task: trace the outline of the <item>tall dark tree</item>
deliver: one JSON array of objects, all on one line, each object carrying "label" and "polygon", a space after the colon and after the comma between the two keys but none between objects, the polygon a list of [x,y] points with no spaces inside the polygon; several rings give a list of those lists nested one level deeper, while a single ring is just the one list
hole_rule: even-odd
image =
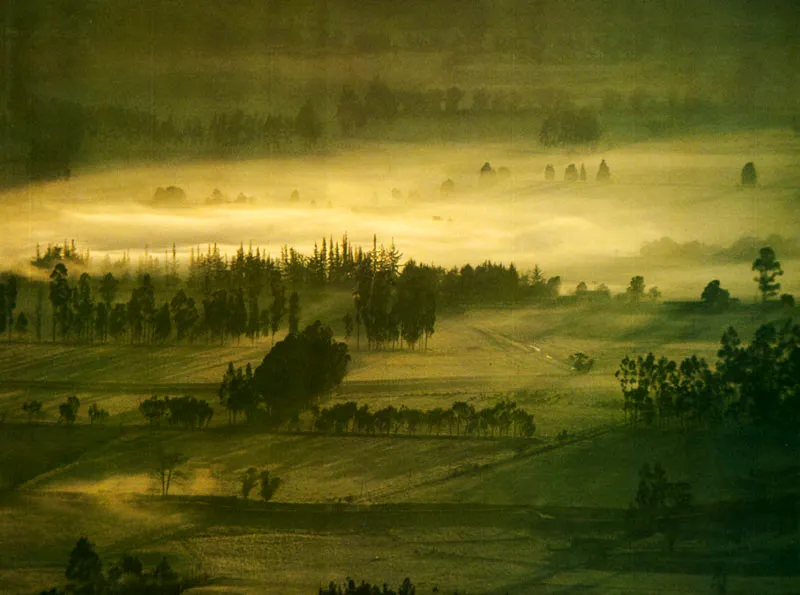
[{"label": "tall dark tree", "polygon": [[762,247],[759,252],[759,256],[753,263],[752,270],[759,274],[755,279],[762,296],[762,302],[766,302],[769,297],[775,297],[782,286],[776,281],[777,277],[783,275],[783,271],[774,251],[771,247]]},{"label": "tall dark tree", "polygon": [[271,284],[272,302],[269,312],[269,316],[264,318],[269,321],[271,334],[273,344],[275,335],[280,328],[280,324],[286,312],[286,293],[285,286],[281,283],[279,279],[275,278]]},{"label": "tall dark tree", "polygon": [[53,308],[52,331],[52,338],[55,342],[56,334],[56,325],[58,321],[62,338],[65,338],[68,330],[71,312],[70,305],[71,290],[67,278],[68,272],[66,266],[62,263],[57,263],[54,268],[50,276],[50,283],[49,298]]},{"label": "tall dark tree", "polygon": [[153,318],[153,339],[157,342],[162,343],[167,340],[172,330],[169,305],[165,302],[156,312]]},{"label": "tall dark tree", "polygon": [[170,308],[172,315],[172,319],[175,325],[176,337],[178,343],[190,336],[193,329],[199,319],[199,316],[194,299],[186,296],[184,290],[179,290],[175,295],[170,302]]},{"label": "tall dark tree", "polygon": [[299,331],[300,311],[300,302],[298,293],[295,290],[291,295],[289,300],[288,321],[288,333],[295,336]]},{"label": "tall dark tree", "polygon": [[756,169],[753,162],[746,163],[741,172],[741,182],[742,186],[756,186],[758,178],[757,174]]},{"label": "tall dark tree", "polygon": [[310,100],[308,100],[303,105],[295,118],[294,125],[296,134],[308,145],[313,145],[321,138],[323,131],[323,125],[316,113]]},{"label": "tall dark tree", "polygon": [[114,278],[113,274],[109,272],[104,275],[100,283],[98,291],[107,308],[110,310],[116,296],[119,284],[118,280]]}]

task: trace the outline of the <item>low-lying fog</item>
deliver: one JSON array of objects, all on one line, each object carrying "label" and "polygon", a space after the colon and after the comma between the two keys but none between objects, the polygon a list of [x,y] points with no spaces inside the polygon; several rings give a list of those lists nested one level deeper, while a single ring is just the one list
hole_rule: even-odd
[{"label": "low-lying fog", "polygon": [[[658,285],[666,297],[697,296],[708,279],[717,278],[744,298],[755,294],[748,263],[721,264],[702,255],[682,255],[679,259],[639,258],[643,244],[667,237],[680,243],[696,241],[726,247],[743,236],[796,238],[800,216],[800,172],[796,166],[800,141],[788,132],[776,131],[644,143],[590,154],[543,153],[509,145],[381,146],[327,156],[136,166],[117,165],[76,173],[71,180],[7,191],[0,200],[0,267],[17,267],[35,253],[35,247],[74,238],[80,249],[90,248],[97,264],[107,252],[116,258],[128,249],[135,258],[147,244],[152,254],[161,255],[174,242],[185,257],[191,247],[216,242],[224,252],[233,253],[240,242],[251,243],[277,256],[285,243],[309,254],[315,240],[332,235],[338,240],[345,231],[353,243],[369,246],[374,232],[385,245],[393,240],[405,256],[445,266],[490,260],[515,263],[523,272],[538,264],[547,275],[562,275],[564,292],[581,280],[603,282],[614,288],[623,287],[633,274],[643,274],[648,285]],[[186,193],[187,207],[152,206],[157,187],[178,186]],[[747,161],[755,161],[761,187],[739,188],[740,170]],[[785,267],[784,290],[793,291],[796,277],[789,262],[800,255],[777,253]],[[587,182],[563,182],[567,164],[586,165]],[[605,158],[613,174],[609,184],[594,180],[601,159]],[[216,188],[231,204],[205,205]],[[543,172],[549,162],[555,166],[556,182],[545,182]],[[448,178],[456,184],[454,193],[445,196],[439,186]],[[480,177],[480,167],[488,160],[498,174]],[[244,203],[232,202],[241,194],[249,199]]]}]

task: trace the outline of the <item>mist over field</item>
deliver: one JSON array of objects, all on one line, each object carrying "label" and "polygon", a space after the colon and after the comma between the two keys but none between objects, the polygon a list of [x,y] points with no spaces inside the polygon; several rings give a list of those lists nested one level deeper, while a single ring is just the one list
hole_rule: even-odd
[{"label": "mist over field", "polygon": [[0,593],[375,595],[568,593],[786,594],[800,591],[800,328],[797,324],[800,288],[800,5],[794,0],[276,0],[6,0],[0,3],[0,544]]},{"label": "mist over field", "polygon": [[[642,142],[621,148],[577,153],[552,153],[513,144],[402,145],[390,144],[305,158],[283,158],[90,168],[69,179],[4,192],[2,204],[2,261],[5,266],[19,266],[33,255],[36,247],[74,237],[80,250],[90,249],[97,267],[106,253],[116,257],[129,250],[134,257],[146,248],[158,258],[174,244],[185,261],[191,249],[216,243],[224,253],[233,254],[241,242],[254,245],[277,257],[285,244],[310,254],[314,241],[347,233],[352,242],[370,247],[374,233],[385,246],[394,241],[406,257],[447,267],[489,260],[514,263],[523,272],[538,265],[550,274],[559,274],[568,289],[583,280],[623,288],[633,274],[642,274],[670,297],[694,297],[709,278],[721,278],[734,289],[752,288],[745,262],[713,262],[706,254],[658,254],[659,259],[642,256],[642,246],[667,238],[677,242],[727,246],[742,238],[798,238],[800,174],[794,166],[800,143],[789,131],[771,130],[745,134],[703,135],[684,140]],[[187,193],[185,206],[154,206],[155,189],[175,185]],[[756,161],[762,182],[759,188],[739,187],[740,166],[747,161]],[[585,164],[590,178],[585,182],[564,182],[562,172],[568,163]],[[612,170],[612,182],[605,184],[593,180],[600,159],[606,159]],[[479,177],[482,162],[509,169],[509,176]],[[552,162],[558,174],[555,182],[544,182],[544,166]],[[204,204],[217,188],[231,204]],[[439,192],[442,181],[453,179],[456,190],[450,196]],[[248,198],[245,204],[232,203],[240,193]],[[786,289],[791,291],[796,284],[787,277]]]}]

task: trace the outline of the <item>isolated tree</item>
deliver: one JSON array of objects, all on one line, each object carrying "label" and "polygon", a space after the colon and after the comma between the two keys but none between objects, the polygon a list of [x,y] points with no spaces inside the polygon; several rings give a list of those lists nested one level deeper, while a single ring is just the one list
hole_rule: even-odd
[{"label": "isolated tree", "polygon": [[762,247],[759,252],[759,256],[753,263],[752,270],[757,272],[758,276],[754,278],[762,295],[762,302],[766,302],[768,298],[776,296],[781,287],[780,283],[776,282],[777,277],[783,275],[783,271],[774,251],[771,247]]},{"label": "isolated tree", "polygon": [[279,477],[271,477],[268,471],[263,471],[260,475],[259,479],[260,485],[260,497],[266,502],[270,501],[275,494],[281,483]]},{"label": "isolated tree", "polygon": [[298,293],[295,290],[291,295],[289,300],[288,321],[288,333],[295,336],[299,331],[300,309],[300,302]]},{"label": "isolated tree", "polygon": [[596,176],[596,180],[604,182],[610,180],[611,175],[610,170],[604,159],[600,163]]},{"label": "isolated tree", "polygon": [[729,291],[722,288],[719,280],[711,280],[704,289],[701,295],[702,302],[713,312],[720,312],[725,310],[729,306],[730,298]]},{"label": "isolated tree", "polygon": [[159,452],[156,464],[156,474],[160,481],[162,497],[167,497],[172,480],[177,476],[177,468],[187,462],[189,459],[179,452]]},{"label": "isolated tree", "polygon": [[742,186],[755,186],[757,183],[757,178],[758,180],[756,169],[753,162],[747,162],[744,166],[741,172],[741,182]]},{"label": "isolated tree", "polygon": [[452,195],[455,191],[455,184],[453,180],[449,178],[443,182],[440,187],[440,194],[444,197]]},{"label": "isolated tree", "polygon": [[258,471],[255,467],[249,467],[242,477],[242,497],[247,500],[252,489],[259,483],[260,477]]},{"label": "isolated tree", "polygon": [[585,167],[585,166],[582,162],[580,169],[579,177],[580,181],[586,181],[587,179],[587,173]]},{"label": "isolated tree", "polygon": [[552,164],[548,164],[545,169],[545,180],[550,181],[556,180],[555,179],[555,170]]},{"label": "isolated tree", "polygon": [[586,354],[582,352],[577,352],[569,356],[570,367],[575,371],[579,373],[586,374],[591,370],[595,361]]},{"label": "isolated tree", "polygon": [[64,402],[59,405],[59,423],[63,422],[68,425],[72,425],[76,421],[78,412],[80,405],[80,400],[74,395],[66,398]]},{"label": "isolated tree", "polygon": [[28,424],[32,423],[33,418],[38,417],[42,414],[42,406],[43,406],[41,401],[29,399],[24,402],[21,409],[25,412],[28,417]]},{"label": "isolated tree", "polygon": [[639,302],[644,295],[645,289],[645,284],[643,276],[633,276],[626,291],[629,301],[635,304]]}]

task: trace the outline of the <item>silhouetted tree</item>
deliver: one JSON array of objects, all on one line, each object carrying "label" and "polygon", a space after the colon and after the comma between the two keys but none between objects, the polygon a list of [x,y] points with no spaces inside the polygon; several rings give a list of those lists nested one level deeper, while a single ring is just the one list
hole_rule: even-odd
[{"label": "silhouetted tree", "polygon": [[354,321],[352,313],[348,310],[345,314],[342,319],[345,331],[345,338],[350,338],[353,331]]},{"label": "silhouetted tree", "polygon": [[757,183],[757,178],[758,180],[756,169],[753,162],[747,162],[744,166],[741,172],[741,182],[742,186],[755,186]]},{"label": "silhouetted tree", "polygon": [[768,298],[776,295],[780,289],[781,285],[776,280],[777,277],[783,275],[780,262],[778,261],[774,250],[769,247],[762,247],[759,252],[759,256],[753,263],[752,270],[757,272],[758,276],[754,280],[758,283],[758,288],[762,295],[762,302],[766,302]]},{"label": "silhouetted tree", "polygon": [[68,425],[72,425],[76,421],[78,412],[80,405],[80,400],[74,395],[66,398],[64,402],[59,405],[59,423],[63,422]]},{"label": "silhouetted tree", "polygon": [[576,372],[585,374],[591,371],[595,361],[586,354],[582,352],[573,353],[569,358],[570,366]]},{"label": "silhouetted tree", "polygon": [[729,305],[730,299],[730,295],[728,291],[722,288],[719,280],[712,280],[704,289],[701,295],[701,300],[706,304],[707,308],[713,312],[720,312],[725,310]]},{"label": "silhouetted tree", "polygon": [[271,477],[268,471],[263,471],[260,475],[259,479],[260,483],[260,497],[266,502],[270,501],[274,496],[281,483],[279,477]]},{"label": "silhouetted tree", "polygon": [[640,276],[633,276],[631,280],[626,292],[630,301],[637,304],[644,295],[645,287],[644,277]]},{"label": "silhouetted tree", "polygon": [[189,335],[199,319],[199,316],[194,299],[186,296],[183,290],[179,290],[172,299],[170,303],[170,308],[175,327],[178,344]]},{"label": "silhouetted tree", "polygon": [[271,286],[272,298],[273,298],[269,313],[268,319],[270,322],[270,328],[273,344],[275,335],[279,329],[281,321],[286,312],[286,303],[285,288],[279,280],[274,279]]},{"label": "silhouetted tree", "polygon": [[108,411],[97,406],[97,404],[92,404],[88,410],[88,414],[91,424],[97,423],[101,423],[107,419],[108,419],[109,415]]},{"label": "silhouetted tree", "polygon": [[600,163],[596,177],[596,180],[602,182],[609,181],[611,176],[610,170],[604,159]]},{"label": "silhouetted tree", "polygon": [[28,417],[28,424],[32,423],[33,418],[42,415],[42,403],[41,401],[29,399],[24,402],[21,409],[25,412]]},{"label": "silhouetted tree", "polygon": [[14,330],[16,334],[20,337],[24,336],[28,332],[28,328],[29,324],[27,315],[23,312],[20,312],[16,319],[14,323]]},{"label": "silhouetted tree", "polygon": [[281,423],[291,418],[294,413],[307,409],[321,397],[339,385],[346,374],[349,357],[346,344],[334,341],[332,330],[317,321],[301,332],[287,335],[285,339],[275,344],[254,373],[254,388],[262,399],[269,419],[274,423]]},{"label": "silhouetted tree", "polygon": [[157,311],[153,320],[153,337],[155,341],[160,342],[166,341],[170,334],[172,325],[171,323],[169,305],[165,302]]},{"label": "silhouetted tree", "polygon": [[289,303],[288,318],[289,334],[295,335],[299,332],[300,306],[299,296],[295,290],[290,296]]},{"label": "silhouetted tree", "polygon": [[[97,585],[101,584],[103,580],[102,571],[102,563],[94,548],[94,544],[86,537],[81,537],[71,552],[65,574],[67,579],[80,583],[87,584]],[[94,589],[84,591],[88,593],[94,592]]]},{"label": "silhouetted tree", "polygon": [[579,177],[578,171],[575,164],[569,164],[565,171],[564,177],[565,181],[578,181]]},{"label": "silhouetted tree", "polygon": [[57,263],[54,268],[50,276],[50,285],[49,298],[53,307],[52,336],[53,341],[55,341],[56,335],[56,322],[58,321],[62,338],[65,338],[68,331],[71,315],[70,303],[71,291],[67,278],[67,267],[62,263]]},{"label": "silhouetted tree", "polygon": [[189,458],[178,452],[159,452],[156,463],[156,475],[160,481],[162,498],[168,495],[172,480],[177,476],[177,468],[187,462]]},{"label": "silhouetted tree", "polygon": [[258,471],[255,467],[249,467],[242,477],[242,497],[247,500],[251,491],[259,482],[260,477]]},{"label": "silhouetted tree", "polygon": [[294,125],[296,134],[309,145],[313,145],[319,140],[322,135],[323,129],[322,123],[316,114],[310,100],[308,100],[302,107],[295,118]]}]

